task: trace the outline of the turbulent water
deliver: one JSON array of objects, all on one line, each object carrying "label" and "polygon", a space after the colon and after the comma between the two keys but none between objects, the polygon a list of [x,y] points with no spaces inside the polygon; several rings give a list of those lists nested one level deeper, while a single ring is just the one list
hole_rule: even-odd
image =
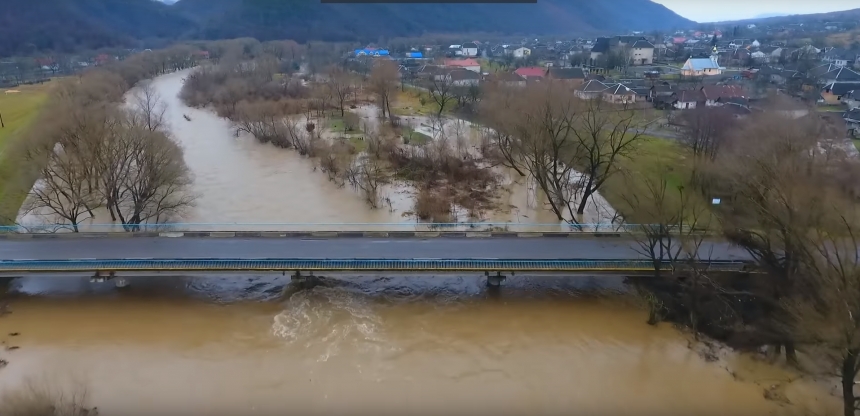
[{"label": "turbulent water", "polygon": [[104,415],[195,414],[407,414],[451,413],[508,415],[521,414],[723,415],[728,414],[798,414],[802,408],[833,408],[837,402],[819,386],[802,380],[784,385],[783,392],[795,404],[789,407],[763,398],[764,389],[789,380],[791,374],[754,359],[725,352],[713,363],[689,347],[690,339],[667,324],[656,328],[645,325],[646,314],[623,299],[621,278],[510,277],[499,295],[485,292],[483,279],[476,276],[448,277],[332,277],[326,286],[282,295],[288,276],[138,277],[123,289],[78,279],[46,276],[20,279],[12,282],[11,313],[0,319],[4,343],[21,348],[0,354],[11,363],[0,371],[0,389],[15,386],[34,376],[59,375],[90,386],[91,400]]}]

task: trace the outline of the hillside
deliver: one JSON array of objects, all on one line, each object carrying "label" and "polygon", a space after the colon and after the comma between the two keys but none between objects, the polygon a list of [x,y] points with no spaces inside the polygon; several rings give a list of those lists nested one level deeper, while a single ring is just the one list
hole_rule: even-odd
[{"label": "hillside", "polygon": [[860,8],[848,10],[823,13],[786,15],[766,17],[762,17],[733,21],[723,21],[714,23],[727,25],[756,23],[754,24],[778,24],[807,23],[833,21],[847,22],[860,20]]},{"label": "hillside", "polygon": [[31,53],[37,50],[50,50],[66,52],[103,47],[129,45],[136,39],[157,38],[176,38],[195,24],[167,5],[149,0],[3,0],[4,5],[0,15],[0,56]]},{"label": "hillside", "polygon": [[667,29],[690,26],[694,23],[683,18],[663,6],[647,0],[618,0],[611,2],[597,2],[590,0],[542,0],[536,4],[324,4],[316,0],[179,0],[173,7],[186,16],[198,20],[201,25],[200,38],[226,38],[250,36],[260,39],[292,38],[299,41],[375,39],[381,36],[417,36],[427,33],[461,33],[476,32],[518,34],[552,34],[625,32],[631,30]]},{"label": "hillside", "polygon": [[132,46],[139,40],[188,38],[211,39],[253,37],[263,40],[277,39],[345,41],[376,41],[379,37],[414,36],[430,33],[573,34],[580,35],[689,27],[692,22],[649,0],[616,0],[612,2],[599,2],[591,0],[542,0],[536,4],[323,4],[318,0],[180,0],[172,5],[153,0],[2,0],[3,7],[0,11],[0,56],[51,50],[63,52],[113,46]]}]

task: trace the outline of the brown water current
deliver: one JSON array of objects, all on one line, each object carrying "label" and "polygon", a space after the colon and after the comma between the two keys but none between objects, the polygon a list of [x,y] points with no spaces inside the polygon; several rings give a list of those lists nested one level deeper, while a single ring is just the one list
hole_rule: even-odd
[{"label": "brown water current", "polygon": [[781,405],[763,398],[764,389],[792,377],[788,372],[752,358],[723,351],[714,363],[689,348],[689,338],[667,324],[654,328],[645,324],[646,314],[623,299],[621,277],[510,277],[499,295],[488,294],[478,276],[336,277],[331,285],[282,296],[288,276],[254,276],[162,277],[134,278],[126,289],[69,277],[27,277],[11,283],[10,314],[0,318],[0,339],[21,349],[0,353],[10,364],[0,371],[0,389],[10,388],[32,377],[60,375],[88,383],[92,402],[105,415],[146,415],[161,411],[184,415],[355,414],[513,414],[726,415],[800,415],[805,408],[820,414],[839,405],[821,386],[800,379],[782,389],[793,405]]}]

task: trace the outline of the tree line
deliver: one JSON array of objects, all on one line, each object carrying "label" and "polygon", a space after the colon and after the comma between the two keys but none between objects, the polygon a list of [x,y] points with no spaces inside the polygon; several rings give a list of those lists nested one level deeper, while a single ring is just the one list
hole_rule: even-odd
[{"label": "tree line", "polygon": [[[126,231],[135,231],[143,224],[165,222],[175,219],[194,203],[188,189],[191,179],[180,148],[170,136],[165,115],[167,106],[145,79],[194,65],[189,47],[178,46],[167,50],[143,52],[120,62],[57,81],[50,100],[24,137],[8,150],[22,168],[18,178],[21,193],[26,195],[21,212],[47,217],[55,227],[79,231],[81,223],[94,217],[100,208],[109,212],[111,220],[122,224]],[[133,92],[127,103],[124,95],[133,85]]]}]

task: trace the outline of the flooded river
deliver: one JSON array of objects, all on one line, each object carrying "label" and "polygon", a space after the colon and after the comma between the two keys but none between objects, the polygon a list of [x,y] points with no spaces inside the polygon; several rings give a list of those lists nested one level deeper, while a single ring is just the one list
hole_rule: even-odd
[{"label": "flooded river", "polygon": [[[72,378],[89,386],[91,400],[105,416],[148,415],[163,411],[178,415],[365,414],[418,415],[436,413],[511,415],[604,414],[635,415],[803,415],[806,408],[822,416],[839,405],[826,388],[803,379],[788,383],[793,374],[750,357],[724,352],[713,362],[690,348],[690,338],[667,324],[654,328],[645,324],[646,314],[618,293],[625,290],[621,278],[509,278],[500,296],[489,296],[480,277],[345,277],[330,286],[282,296],[288,278],[268,276],[137,277],[124,289],[69,277],[31,277],[14,280],[8,300],[11,313],[0,317],[0,342],[21,348],[0,353],[10,364],[0,370],[0,390],[20,385],[30,378]],[[260,144],[250,137],[235,138],[228,122],[207,111],[186,108],[177,97],[185,72],[157,78],[155,86],[168,105],[169,122],[194,175],[194,191],[200,199],[185,221],[201,223],[386,223],[411,221],[396,209],[369,210],[360,197],[331,183],[296,153]],[[528,192],[522,187],[512,194],[514,209],[505,221],[554,222],[544,211],[527,209]],[[793,406],[764,399],[764,390],[776,385]]]},{"label": "flooded river", "polygon": [[289,278],[265,276],[136,278],[128,288],[116,289],[112,284],[93,284],[73,278],[32,277],[12,282],[11,313],[0,319],[3,343],[21,348],[0,354],[11,363],[0,371],[0,390],[34,377],[61,375],[89,385],[92,403],[105,415],[147,415],[163,411],[173,414],[248,414],[441,414],[546,415],[568,414],[671,415],[799,415],[805,406],[818,412],[838,404],[823,389],[800,379],[781,390],[795,405],[783,406],[763,398],[764,389],[788,380],[789,373],[748,357],[725,353],[714,363],[689,348],[688,338],[667,324],[654,328],[645,324],[646,315],[614,292],[624,288],[619,278],[510,278],[500,295],[488,296],[479,277],[352,277],[283,298],[280,291]]},{"label": "flooded river", "polygon": [[[380,197],[387,201],[378,209],[370,209],[359,194],[348,187],[341,188],[329,181],[325,174],[315,169],[313,162],[294,151],[260,143],[253,137],[244,133],[238,136],[228,120],[218,117],[212,110],[188,108],[177,96],[190,69],[157,77],[151,84],[166,105],[166,122],[174,138],[184,148],[184,157],[193,177],[192,191],[196,198],[196,205],[179,220],[184,223],[193,223],[194,230],[292,230],[309,228],[298,224],[313,224],[315,230],[341,230],[349,227],[362,230],[373,228],[411,230],[416,220],[410,213],[413,209],[411,188],[402,185],[386,186]],[[499,193],[498,209],[487,213],[484,222],[503,223],[520,223],[516,231],[551,231],[565,228],[535,195],[535,187],[520,179],[517,184],[507,179]],[[95,218],[85,221],[81,229],[106,231],[109,227],[91,225],[111,223],[106,210],[97,210]],[[55,224],[54,215],[21,214],[19,223],[29,225]],[[611,220],[612,214],[591,205],[585,219],[589,223],[605,223]],[[375,127],[375,110],[369,107],[360,107],[358,111],[366,128]],[[412,117],[407,121],[418,130],[430,134],[427,118]],[[367,223],[382,224],[375,226],[358,225]],[[473,133],[467,125],[462,130]],[[452,130],[450,119],[446,130]],[[458,215],[463,222],[469,219]],[[326,227],[318,224],[333,224]]]}]

